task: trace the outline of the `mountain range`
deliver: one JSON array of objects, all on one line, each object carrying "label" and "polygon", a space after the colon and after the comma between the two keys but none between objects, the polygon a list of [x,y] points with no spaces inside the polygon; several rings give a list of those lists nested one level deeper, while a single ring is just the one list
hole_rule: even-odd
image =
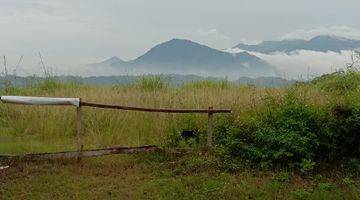
[{"label": "mountain range", "polygon": [[120,70],[118,71],[126,74],[145,74],[149,73],[176,74],[194,74],[206,76],[226,76],[232,78],[237,78],[241,76],[257,77],[260,76],[274,76],[276,72],[275,68],[263,60],[246,52],[242,52],[234,54],[214,49],[207,46],[196,43],[189,40],[177,39],[172,39],[172,40],[156,45],[144,54],[133,60],[127,61],[123,61],[117,57],[113,57],[102,62],[87,65],[91,67],[110,67],[118,69]]},{"label": "mountain range", "polygon": [[348,39],[348,38],[326,35],[319,35],[309,40],[299,39],[290,39],[278,41],[264,41],[258,44],[253,45],[245,44],[241,43],[232,48],[234,49],[238,49],[246,51],[258,52],[268,54],[277,52],[290,53],[294,52],[298,50],[307,50],[323,52],[333,51],[334,52],[340,52],[344,50],[353,50],[360,49],[360,40]]},{"label": "mountain range", "polygon": [[109,67],[114,70],[119,74],[133,75],[148,74],[179,74],[186,75],[193,74],[203,76],[226,77],[234,80],[240,77],[272,77],[280,74],[275,68],[279,66],[273,66],[250,52],[257,52],[265,54],[270,54],[278,52],[289,54],[294,53],[300,50],[306,50],[322,52],[340,52],[346,50],[360,50],[360,40],[350,39],[341,37],[326,35],[319,35],[309,40],[299,39],[289,39],[278,41],[264,41],[255,45],[244,44],[242,43],[237,45],[231,49],[223,50],[218,50],[189,40],[179,39],[174,39],[164,42],[153,47],[144,54],[130,61],[125,61],[115,56],[101,62],[87,65],[87,67],[93,67],[100,68]]}]

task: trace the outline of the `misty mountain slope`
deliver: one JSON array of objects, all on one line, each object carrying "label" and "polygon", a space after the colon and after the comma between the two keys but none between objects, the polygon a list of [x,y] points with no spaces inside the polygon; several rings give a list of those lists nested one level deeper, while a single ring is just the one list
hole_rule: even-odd
[{"label": "misty mountain slope", "polygon": [[[163,73],[192,74],[218,76],[225,76],[237,78],[241,76],[275,76],[275,70],[271,65],[257,57],[246,52],[242,52],[237,54],[233,54],[214,49],[207,46],[196,43],[189,40],[177,39],[172,39],[172,40],[156,45],[143,55],[131,61],[127,62],[121,61],[109,64],[113,67],[127,72],[144,73]],[[102,66],[98,64],[97,66]]]},{"label": "misty mountain slope", "polygon": [[114,64],[122,64],[126,63],[126,62],[115,56],[114,56],[110,58],[101,62],[97,63],[88,64],[85,66],[94,67],[110,67]]},{"label": "misty mountain slope", "polygon": [[286,40],[278,41],[264,41],[260,43],[255,45],[239,44],[234,47],[240,49],[244,50],[249,51],[264,53],[268,54],[269,53],[279,52],[290,53],[297,50],[307,50],[323,52],[331,51],[335,52],[339,52],[343,50],[354,50],[360,48],[360,40],[354,40],[341,37],[332,36],[326,35],[321,35],[313,38],[309,40],[297,39]]},{"label": "misty mountain slope", "polygon": [[146,53],[132,62],[135,64],[147,64],[164,65],[164,67],[171,68],[168,64],[175,65],[180,65],[183,69],[190,68],[206,67],[207,69],[214,68],[225,68],[234,67],[239,68],[243,67],[242,64],[247,63],[255,66],[253,67],[267,67],[265,62],[258,58],[247,53],[241,53],[234,55],[224,52],[187,40],[175,39],[166,42],[158,45],[154,47]]}]

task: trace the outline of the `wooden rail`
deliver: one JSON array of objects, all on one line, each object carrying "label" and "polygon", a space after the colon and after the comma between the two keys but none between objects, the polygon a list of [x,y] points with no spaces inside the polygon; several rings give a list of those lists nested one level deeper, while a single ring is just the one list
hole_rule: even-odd
[{"label": "wooden rail", "polygon": [[[82,122],[82,107],[86,106],[91,107],[109,109],[114,109],[134,111],[149,112],[174,113],[200,113],[208,115],[207,138],[207,146],[210,151],[212,149],[213,123],[213,114],[220,113],[231,113],[231,110],[227,109],[213,109],[213,107],[208,107],[208,109],[177,109],[155,108],[150,108],[136,107],[117,105],[104,104],[85,102],[81,101],[81,99],[60,98],[51,98],[47,99],[43,97],[23,97],[12,96],[3,98],[2,96],[0,100],[6,103],[12,103],[32,105],[69,105],[76,106],[77,110],[77,152],[73,152],[69,153],[72,155],[76,154],[78,159],[81,159],[81,157],[89,155],[93,153],[88,151],[83,151],[82,135],[83,135],[82,131],[83,127]],[[109,152],[108,148],[100,151],[103,152]],[[128,152],[126,148],[120,151]],[[76,100],[75,104],[74,102],[69,102],[69,99],[72,101]],[[63,155],[61,151],[59,156]],[[20,102],[18,98],[20,98]],[[46,153],[43,155],[47,155]],[[145,150],[146,149],[140,149]]]},{"label": "wooden rail", "polygon": [[136,107],[126,106],[115,105],[103,104],[94,103],[84,102],[80,102],[81,106],[95,107],[100,108],[116,109],[125,110],[136,111],[149,112],[153,112],[172,113],[231,113],[231,110],[225,109],[206,109],[169,109],[159,108],[161,109],[151,108]]},{"label": "wooden rail", "polygon": [[[79,152],[77,151],[63,151],[65,152],[42,153],[33,153],[21,155],[0,155],[0,163],[6,164],[12,161],[18,160],[29,161],[45,160],[56,159],[62,159],[79,158]],[[162,150],[155,146],[142,146],[140,147],[113,147],[97,149],[87,150],[83,150],[81,153],[81,157],[94,157],[113,154],[131,154],[142,153],[157,152],[162,151]]]}]

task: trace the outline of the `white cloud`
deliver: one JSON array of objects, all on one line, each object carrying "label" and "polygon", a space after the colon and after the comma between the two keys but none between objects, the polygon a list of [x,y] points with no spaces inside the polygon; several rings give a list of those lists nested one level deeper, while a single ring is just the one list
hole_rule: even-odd
[{"label": "white cloud", "polygon": [[328,27],[322,26],[311,29],[307,29],[309,30],[302,29],[296,30],[292,32],[286,34],[278,38],[278,39],[282,40],[283,39],[307,39],[307,40],[319,35],[332,35],[349,38],[354,39],[360,39],[360,30],[356,29],[352,27],[344,26],[330,26]]},{"label": "white cloud", "polygon": [[211,29],[205,30],[201,29],[196,32],[201,36],[207,37],[211,37],[220,39],[225,40],[231,40],[231,37],[227,36],[223,34],[219,31],[216,29]]},{"label": "white cloud", "polygon": [[[266,61],[272,65],[276,67],[279,72],[279,76],[284,78],[299,79],[305,80],[313,78],[320,75],[332,72],[345,68],[347,63],[351,62],[351,51],[343,51],[339,53],[333,52],[321,52],[304,50],[300,50],[291,54],[281,53],[280,52],[272,54],[265,54],[254,52],[248,52]],[[232,52],[239,52],[242,50],[236,49]]]}]

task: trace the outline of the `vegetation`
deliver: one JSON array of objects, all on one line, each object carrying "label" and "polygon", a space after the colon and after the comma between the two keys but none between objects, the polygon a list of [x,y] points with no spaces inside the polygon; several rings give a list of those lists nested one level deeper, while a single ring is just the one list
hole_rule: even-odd
[{"label": "vegetation", "polygon": [[[145,113],[84,108],[84,132],[85,148],[112,146],[133,146],[155,144],[166,148],[191,147],[195,150],[190,153],[180,156],[169,153],[131,156],[115,156],[86,159],[82,162],[64,161],[33,163],[15,163],[8,169],[0,171],[0,195],[6,199],[19,198],[98,198],[102,197],[127,198],[171,199],[176,197],[187,199],[360,199],[359,179],[360,165],[360,101],[360,74],[353,69],[346,72],[336,73],[320,77],[309,83],[300,83],[288,88],[259,88],[251,86],[239,86],[231,84],[226,80],[218,82],[204,81],[191,83],[175,88],[168,85],[165,79],[158,77],[143,77],[131,86],[93,86],[71,83],[60,83],[52,79],[24,88],[4,88],[0,94],[71,97],[81,97],[84,101],[148,107],[187,108],[230,108],[233,112],[228,115],[215,115],[215,148],[213,154],[207,154],[202,151],[205,142],[206,116],[194,114],[171,114]],[[40,107],[0,104],[0,153],[18,153],[68,150],[76,148],[75,109],[70,107]],[[181,130],[199,129],[201,141],[199,145],[194,142],[186,144],[181,137]]]},{"label": "vegetation", "polygon": [[210,157],[201,157],[194,155],[189,155],[175,158],[167,155],[151,155],[118,156],[84,159],[80,164],[75,161],[42,162],[32,163],[20,163],[0,173],[0,196],[4,199],[121,199],[244,199],[358,199],[360,192],[358,179],[351,177],[342,178],[332,174],[316,175],[309,177],[303,177],[291,172],[279,172],[242,170],[236,173],[224,172],[216,168],[216,161]]},{"label": "vegetation", "polygon": [[358,143],[360,140],[359,130],[360,126],[360,107],[355,105],[344,105],[332,102],[327,105],[313,105],[298,97],[291,91],[283,97],[281,101],[272,98],[265,101],[265,108],[255,113],[251,113],[227,123],[223,123],[217,131],[221,136],[222,140],[217,140],[223,159],[227,162],[231,162],[231,167],[241,167],[244,160],[251,164],[260,165],[261,168],[270,168],[276,165],[293,169],[300,169],[302,173],[313,169],[317,163],[326,162],[343,161],[342,164],[347,161],[355,159],[359,159],[360,147]]}]

